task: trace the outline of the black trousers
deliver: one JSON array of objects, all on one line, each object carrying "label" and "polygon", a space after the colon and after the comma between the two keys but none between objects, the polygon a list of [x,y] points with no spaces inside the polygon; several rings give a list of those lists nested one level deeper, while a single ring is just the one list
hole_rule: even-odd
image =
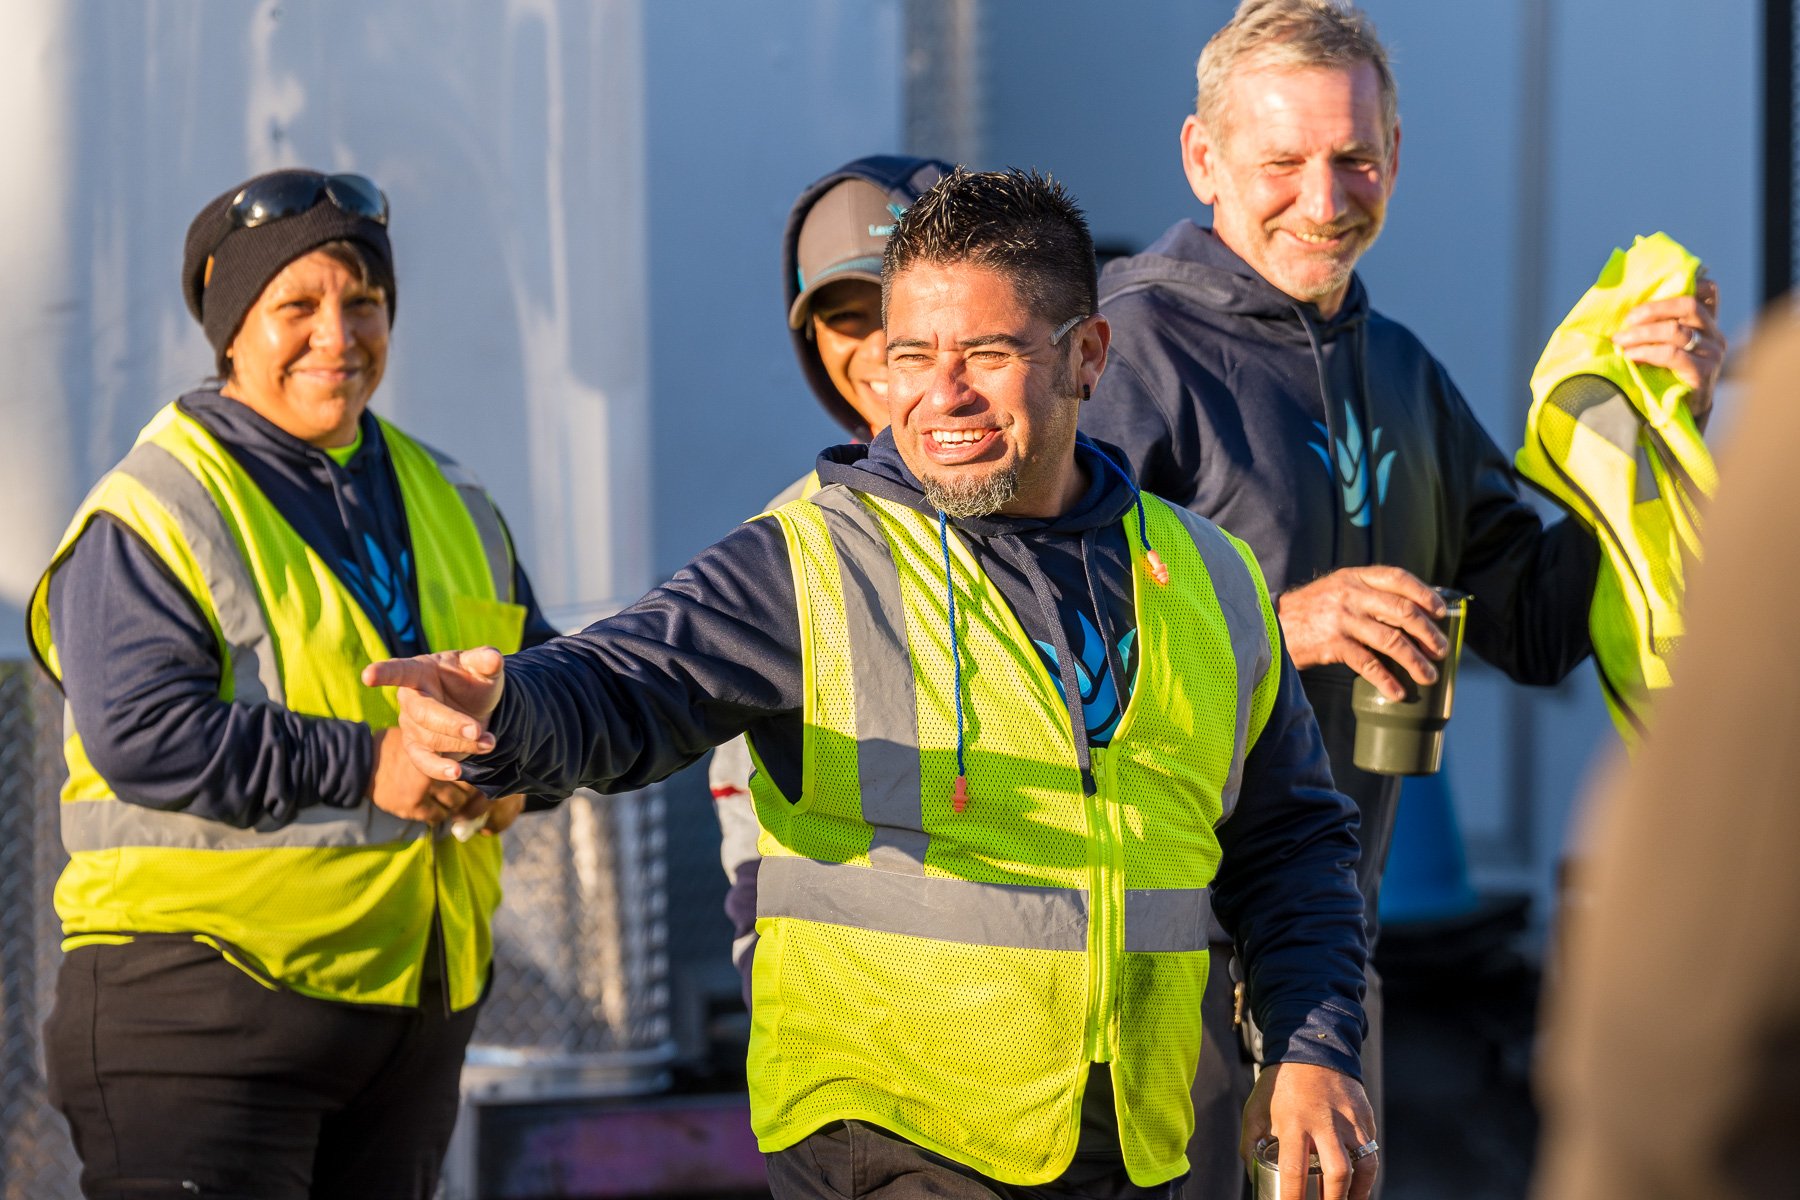
[{"label": "black trousers", "polygon": [[1092,1064],[1086,1089],[1080,1137],[1072,1165],[1053,1182],[1031,1187],[1005,1184],[861,1120],[835,1122],[765,1159],[773,1200],[909,1200],[929,1197],[935,1200],[1177,1200],[1181,1179],[1148,1188],[1133,1184],[1125,1172],[1114,1111],[1110,1075],[1105,1065]]},{"label": "black trousers", "polygon": [[82,1165],[81,1190],[91,1200],[154,1200],[165,1197],[226,1197],[245,1200],[430,1200],[456,1118],[460,1069],[479,1006],[447,1017],[440,980],[431,979],[417,1011],[342,1004],[268,988],[187,936],[155,935],[126,945],[81,947],[65,956],[44,1038],[50,1099],[68,1121]]}]

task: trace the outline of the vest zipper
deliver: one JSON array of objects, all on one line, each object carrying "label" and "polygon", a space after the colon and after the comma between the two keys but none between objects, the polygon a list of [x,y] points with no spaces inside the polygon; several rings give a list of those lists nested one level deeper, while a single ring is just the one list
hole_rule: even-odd
[{"label": "vest zipper", "polygon": [[1118,1038],[1119,977],[1124,945],[1123,835],[1116,803],[1108,753],[1095,755],[1093,770],[1097,787],[1087,799],[1093,850],[1090,875],[1089,953],[1091,962],[1087,1046],[1088,1062],[1112,1062],[1117,1058]]}]

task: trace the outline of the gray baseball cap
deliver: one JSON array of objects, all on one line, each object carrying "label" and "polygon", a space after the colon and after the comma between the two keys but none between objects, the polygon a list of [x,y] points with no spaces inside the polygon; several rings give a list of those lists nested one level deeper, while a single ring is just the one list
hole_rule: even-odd
[{"label": "gray baseball cap", "polygon": [[800,329],[809,317],[811,298],[820,288],[847,278],[879,284],[884,247],[900,215],[882,189],[862,179],[846,179],[827,190],[808,211],[798,237],[797,254],[800,291],[789,312],[789,328]]}]

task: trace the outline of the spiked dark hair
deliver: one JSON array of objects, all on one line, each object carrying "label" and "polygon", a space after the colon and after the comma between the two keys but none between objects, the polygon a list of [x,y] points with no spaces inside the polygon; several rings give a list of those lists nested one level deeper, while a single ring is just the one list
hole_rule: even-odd
[{"label": "spiked dark hair", "polygon": [[1009,278],[1029,311],[1055,325],[1097,312],[1097,270],[1091,235],[1082,211],[1059,182],[1031,170],[971,172],[959,167],[923,194],[900,219],[885,248],[882,275],[884,318],[893,278],[913,265],[963,263],[992,270]]}]

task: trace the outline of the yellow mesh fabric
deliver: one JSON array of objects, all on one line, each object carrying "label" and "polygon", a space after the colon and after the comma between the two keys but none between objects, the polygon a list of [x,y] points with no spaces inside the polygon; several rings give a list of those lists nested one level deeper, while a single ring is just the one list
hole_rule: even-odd
[{"label": "yellow mesh fabric", "polygon": [[1283,645],[1278,619],[1263,573],[1249,545],[1226,532],[1225,536],[1237,551],[1255,585],[1262,614],[1265,635],[1270,652],[1271,667],[1256,683],[1252,693],[1252,708],[1243,750],[1246,755],[1257,743],[1273,709],[1280,687],[1280,673],[1276,666],[1280,658],[1277,648]]},{"label": "yellow mesh fabric", "polygon": [[[1234,718],[1238,703],[1237,656],[1207,568],[1181,522],[1161,501],[1145,500],[1150,540],[1169,569],[1170,584],[1158,586],[1150,576],[1138,540],[1132,537],[1140,651],[1138,686],[1105,757],[1103,795],[1116,805],[1123,842],[1126,888],[1209,887],[1221,857],[1214,827],[1221,814],[1221,791],[1238,758]],[[1193,1124],[1189,1087],[1198,1061],[1201,1034],[1198,1015],[1209,967],[1206,951],[1123,954],[1113,1037],[1118,1048],[1113,1067],[1125,1161],[1133,1179],[1144,1185],[1173,1178],[1188,1169],[1184,1148]],[[1254,685],[1244,748],[1254,743],[1272,708],[1279,677],[1271,668]],[[1278,646],[1276,618],[1254,558],[1242,542],[1230,540],[1255,583],[1265,636]]]},{"label": "yellow mesh fabric", "polygon": [[407,498],[408,533],[415,559],[422,625],[430,646],[464,648],[491,644],[504,653],[514,653],[521,645],[525,608],[495,594],[494,574],[485,554],[469,555],[470,545],[480,546],[479,533],[465,503],[425,449],[391,424],[380,422],[397,478]]},{"label": "yellow mesh fabric", "polygon": [[[1204,887],[1216,868],[1220,790],[1232,767],[1237,693],[1235,658],[1204,565],[1179,519],[1153,505],[1152,539],[1171,568],[1174,585],[1156,586],[1138,560],[1141,671],[1133,700],[1109,751],[1095,752],[1102,795],[1083,798],[1064,698],[1003,598],[952,534],[969,803],[960,815],[951,806],[956,744],[955,687],[938,531],[929,519],[901,506],[861,497],[878,519],[899,577],[917,699],[927,876],[1088,890],[1094,913],[1088,953],[978,946],[784,918],[758,920],[750,1071],[753,1123],[765,1152],[785,1148],[832,1119],[865,1119],[1012,1184],[1041,1184],[1065,1170],[1075,1145],[1086,1062],[1116,1058],[1128,1169],[1146,1186],[1178,1176],[1191,1120],[1188,1091],[1197,1059],[1206,952],[1123,954],[1123,888]],[[866,865],[869,836],[857,792],[854,687],[887,684],[844,670],[848,641],[836,555],[817,507],[800,501],[778,512],[793,562],[806,658],[806,795],[790,806],[759,771],[752,779],[767,851]],[[1273,698],[1272,683],[1255,690],[1259,729]],[[1268,630],[1274,616],[1258,580]]]},{"label": "yellow mesh fabric", "polygon": [[1105,755],[1115,784],[1125,851],[1125,887],[1203,887],[1211,883],[1220,855],[1214,827],[1221,814],[1221,792],[1232,767],[1238,687],[1236,659],[1226,623],[1204,563],[1183,526],[1162,504],[1145,502],[1150,539],[1169,569],[1170,585],[1160,585],[1150,578],[1135,531],[1129,539],[1133,552],[1140,653],[1137,686]]},{"label": "yellow mesh fabric", "polygon": [[933,834],[925,873],[984,882],[1086,887],[1089,862],[1084,805],[1065,699],[1003,597],[989,582],[953,531],[950,539],[962,681],[964,751],[969,801],[961,815],[952,810],[957,744],[955,683],[940,542],[935,524],[901,505],[873,502],[898,567],[915,673],[925,829]]},{"label": "yellow mesh fabric", "polygon": [[[227,665],[220,682],[220,698],[231,700],[234,683],[229,667],[229,652],[221,634],[204,578],[184,537],[161,503],[135,478],[111,472],[96,483],[72,519],[48,567],[38,581],[30,602],[28,628],[36,655],[53,677],[61,681],[60,660],[51,635],[48,598],[49,579],[95,516],[103,511],[115,514],[140,533],[178,581],[200,600],[200,607],[212,629],[222,661]],[[64,721],[64,756],[69,771],[61,793],[64,802],[110,798],[110,788],[93,768],[72,721]]]},{"label": "yellow mesh fabric", "polygon": [[[217,639],[222,659],[227,653],[204,578],[184,537],[161,503],[136,479],[111,472],[96,483],[78,509],[32,595],[28,625],[34,649],[54,678],[61,679],[60,665],[51,635],[48,606],[49,579],[94,517],[101,511],[112,513],[142,535],[175,577],[201,604],[201,608]],[[228,669],[222,681],[222,698],[230,700],[231,678]],[[160,415],[157,422],[167,423]]]},{"label": "yellow mesh fabric", "polygon": [[1118,1055],[1112,1066],[1123,1153],[1133,1180],[1146,1186],[1175,1177],[1189,1169],[1185,1151],[1194,1124],[1190,1088],[1197,1067],[1201,1041],[1200,1006],[1210,965],[1207,951],[1124,954],[1120,994]]},{"label": "yellow mesh fabric", "polygon": [[431,842],[421,839],[400,845],[352,848],[275,848],[245,852],[136,847],[75,854],[56,885],[54,901],[69,936],[89,931],[203,932],[237,948],[254,970],[304,995],[352,1002],[403,1005],[418,1003],[418,968],[423,959],[433,907]]},{"label": "yellow mesh fabric", "polygon": [[[1626,360],[1611,340],[1633,307],[1643,302],[1694,293],[1699,261],[1664,234],[1655,234],[1611,255],[1600,275],[1552,334],[1530,380],[1534,397],[1517,463],[1519,470],[1596,531],[1604,554],[1589,617],[1596,661],[1615,723],[1628,743],[1635,743],[1651,693],[1670,684],[1668,657],[1682,633],[1684,555],[1701,556],[1699,504],[1717,489],[1717,470],[1685,403],[1691,391],[1671,370]],[[1611,438],[1576,419],[1610,390],[1627,406],[1638,435],[1629,445],[1616,422],[1607,422]]]},{"label": "yellow mesh fabric", "polygon": [[[57,886],[56,901],[67,935],[97,931],[202,932],[230,943],[267,975],[305,994],[367,1003],[415,1004],[425,936],[433,910],[441,906],[452,1004],[460,1009],[475,1003],[491,958],[490,919],[499,899],[500,846],[497,839],[420,839],[354,848],[276,848],[219,852],[139,846],[75,853]],[[389,727],[397,718],[391,692],[364,688],[360,668],[387,653],[373,625],[323,562],[204,429],[169,405],[139,435],[168,450],[208,489],[257,588],[289,710]],[[422,625],[435,650],[482,643],[517,650],[523,610],[496,600],[483,548],[461,499],[411,441],[402,441],[394,462],[410,521],[428,550],[418,550]],[[213,602],[187,540],[173,517],[135,479],[109,473],[85,502],[33,598],[32,630],[42,658],[54,662],[47,612],[47,578],[94,513],[105,510],[139,534],[194,596],[217,632]],[[66,803],[111,799],[73,732],[64,745],[71,773]],[[221,698],[232,699],[231,664],[222,639]]]},{"label": "yellow mesh fabric", "polygon": [[1079,1026],[1087,979],[1086,955],[954,944],[800,921],[760,921],[753,990],[752,1112],[762,1148],[772,1153],[833,1119],[864,1119],[1004,1181],[1021,1185],[1047,1182],[1067,1168],[1078,1136],[1079,1087],[1086,1071]]},{"label": "yellow mesh fabric", "polygon": [[801,622],[804,733],[802,795],[790,800],[774,788],[751,740],[755,769],[751,778],[752,797],[762,829],[758,848],[764,856],[798,855],[831,862],[852,862],[865,866],[873,831],[862,819],[857,789],[855,678],[836,554],[820,509],[802,499],[775,512],[787,544]]}]

